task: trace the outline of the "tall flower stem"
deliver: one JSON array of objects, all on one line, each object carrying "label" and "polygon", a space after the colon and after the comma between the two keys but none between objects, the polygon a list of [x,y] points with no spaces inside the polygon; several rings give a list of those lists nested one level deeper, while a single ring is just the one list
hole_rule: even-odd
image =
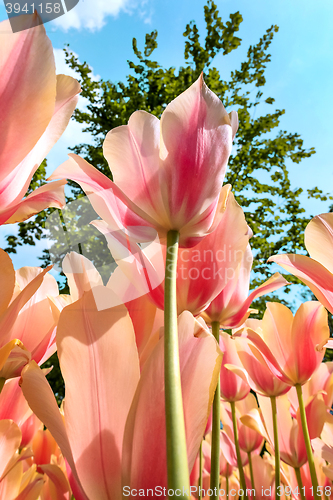
[{"label": "tall flower stem", "polygon": [[198,483],[199,489],[199,500],[202,500],[202,496],[203,478],[203,455],[202,440],[201,442],[199,452],[199,479]]},{"label": "tall flower stem", "polygon": [[276,396],[271,396],[270,398],[271,402],[272,416],[273,423],[274,439],[275,461],[275,495],[277,499],[279,496],[279,489],[281,481],[280,462],[279,442],[278,435],[277,411],[276,400]]},{"label": "tall flower stem", "polygon": [[320,500],[321,496],[318,493],[318,481],[314,461],[311,445],[307,422],[305,409],[302,392],[302,388],[300,384],[295,385],[297,393],[301,420],[303,433],[306,449],[309,467],[313,488],[313,492],[314,498]]},{"label": "tall flower stem", "polygon": [[229,466],[227,463],[226,468],[226,499],[228,500],[229,496]]},{"label": "tall flower stem", "polygon": [[[251,483],[252,488],[254,491],[255,492],[255,486],[253,470],[252,461],[251,452],[248,452],[247,455],[248,455],[249,467],[250,471]],[[255,493],[254,494],[254,499],[255,497]]]},{"label": "tall flower stem", "polygon": [[[216,388],[213,402],[212,425],[211,457],[211,466],[210,485],[210,489],[215,493],[211,496],[212,500],[219,500],[219,487],[220,465],[220,378],[219,376]],[[219,332],[220,326],[219,322],[212,322],[212,332],[218,344],[219,342]]]},{"label": "tall flower stem", "polygon": [[303,489],[303,485],[301,475],[300,468],[294,468],[297,481],[298,485],[298,487],[300,491],[301,500],[306,500]]},{"label": "tall flower stem", "polygon": [[167,235],[167,246],[165,276],[164,324],[164,365],[165,399],[166,437],[167,463],[168,489],[174,490],[179,489],[183,494],[178,498],[189,499],[189,477],[186,441],[181,384],[178,339],[177,312],[176,281],[176,277],[179,235],[178,231],[170,230]]},{"label": "tall flower stem", "polygon": [[242,463],[240,450],[238,436],[238,432],[236,414],[235,402],[234,401],[230,401],[231,409],[232,413],[232,417],[234,436],[234,441],[236,452],[238,469],[239,469],[240,483],[241,489],[243,489],[244,493],[243,498],[247,498],[246,485],[245,477]]}]

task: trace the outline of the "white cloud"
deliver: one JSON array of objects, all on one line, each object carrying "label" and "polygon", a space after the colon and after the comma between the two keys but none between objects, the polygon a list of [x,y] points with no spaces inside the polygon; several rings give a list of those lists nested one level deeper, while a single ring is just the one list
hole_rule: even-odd
[{"label": "white cloud", "polygon": [[92,31],[100,30],[106,23],[109,16],[116,17],[122,11],[132,15],[136,10],[146,23],[150,23],[151,17],[151,9],[149,5],[151,0],[80,0],[78,4],[70,11],[64,15],[54,20],[51,24],[53,28],[57,29],[59,28],[65,31],[73,28],[78,30],[85,29]]}]

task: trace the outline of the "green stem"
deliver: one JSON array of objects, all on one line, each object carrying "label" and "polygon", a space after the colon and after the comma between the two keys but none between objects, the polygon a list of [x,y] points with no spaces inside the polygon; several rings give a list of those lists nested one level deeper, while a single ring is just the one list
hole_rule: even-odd
[{"label": "green stem", "polygon": [[300,489],[301,500],[306,500],[303,489],[302,490],[303,486],[301,475],[300,468],[294,468],[297,480],[299,491]]},{"label": "green stem", "polygon": [[[214,492],[210,499],[215,500],[219,500],[219,489],[220,467],[220,378],[219,376],[216,388],[213,402],[212,425],[211,457],[211,466],[210,485],[210,489]],[[212,332],[218,344],[219,342],[219,332],[220,326],[219,322],[212,322]]]},{"label": "green stem", "polygon": [[272,415],[274,435],[274,439],[275,461],[275,495],[277,499],[279,496],[279,487],[281,482],[280,461],[279,443],[278,434],[277,411],[276,400],[276,396],[270,396],[271,403]]},{"label": "green stem", "polygon": [[[255,486],[253,470],[252,461],[251,452],[248,452],[247,455],[248,455],[249,467],[250,471],[251,483],[252,488],[254,491],[255,492]],[[254,499],[255,497],[255,493],[254,494]]]},{"label": "green stem", "polygon": [[199,479],[198,483],[199,491],[199,500],[202,500],[202,495],[203,477],[203,454],[202,441],[201,441],[199,453]]},{"label": "green stem", "polygon": [[229,474],[228,476],[229,472],[229,465],[227,462],[226,469],[226,500],[228,500],[229,494]]},{"label": "green stem", "polygon": [[302,393],[302,388],[300,384],[295,385],[297,393],[301,420],[303,433],[306,449],[311,478],[313,487],[313,494],[315,499],[321,500],[321,496],[318,493],[318,481],[314,461],[311,445],[306,416],[305,408]]},{"label": "green stem", "polygon": [[6,379],[1,377],[0,378],[0,393],[1,393],[6,381]]},{"label": "green stem", "polygon": [[231,400],[230,405],[231,405],[232,417],[234,436],[234,440],[236,451],[238,469],[239,469],[240,482],[240,486],[244,491],[244,498],[247,498],[246,484],[244,472],[242,463],[240,450],[238,436],[237,422],[236,415],[235,402]]},{"label": "green stem", "polygon": [[189,499],[189,477],[186,441],[181,384],[178,341],[177,312],[176,282],[176,278],[179,235],[178,231],[170,230],[167,235],[167,252],[166,257],[165,280],[164,321],[164,364],[165,398],[166,436],[167,466],[168,488],[173,490],[180,489],[183,494],[177,498]]}]

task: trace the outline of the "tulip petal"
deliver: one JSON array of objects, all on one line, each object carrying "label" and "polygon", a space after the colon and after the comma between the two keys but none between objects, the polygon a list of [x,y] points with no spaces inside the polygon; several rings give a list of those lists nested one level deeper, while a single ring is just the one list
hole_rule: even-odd
[{"label": "tulip petal", "polygon": [[103,153],[109,164],[115,182],[128,198],[153,218],[165,226],[170,225],[161,196],[160,183],[161,183],[160,174],[159,146],[160,138],[160,122],[155,116],[143,111],[136,111],[131,116],[127,125],[115,128],[107,134],[103,145]]},{"label": "tulip petal", "polygon": [[0,301],[0,317],[7,308],[13,295],[15,282],[15,274],[12,262],[8,254],[1,249],[0,250],[0,269],[1,274]]},{"label": "tulip petal", "polygon": [[[57,334],[58,352],[61,368],[66,385],[66,400],[64,410],[67,430],[78,474],[84,490],[89,498],[104,500],[121,498],[121,457],[124,425],[139,377],[139,363],[133,328],[127,310],[124,305],[99,311],[96,307],[92,291],[87,291],[80,300],[63,309],[59,322]],[[99,287],[104,296],[113,293],[105,287]]]},{"label": "tulip petal", "polygon": [[19,447],[21,440],[21,432],[17,424],[11,420],[0,420],[0,453],[1,457],[0,466],[0,480],[5,472],[8,464],[13,456],[16,452]]},{"label": "tulip petal", "polygon": [[272,276],[261,285],[252,291],[241,307],[230,319],[221,321],[222,325],[226,328],[236,328],[240,326],[244,323],[251,312],[249,308],[252,302],[257,298],[270,293],[288,284],[288,282],[280,273],[276,273]]},{"label": "tulip petal", "polygon": [[173,225],[172,229],[181,229],[184,225],[184,220],[190,220],[198,214],[204,212],[214,201],[218,195],[223,183],[226,168],[232,144],[232,129],[230,119],[220,99],[205,85],[202,74],[195,83],[167,106],[161,117],[161,141],[162,177],[161,188],[164,205],[168,208]]},{"label": "tulip petal", "polygon": [[276,263],[301,280],[304,284],[308,286],[320,302],[333,314],[333,274],[325,267],[318,262],[304,255],[284,254],[269,257],[268,261]]},{"label": "tulip petal", "polygon": [[86,257],[75,252],[70,252],[64,257],[62,264],[62,268],[67,277],[71,296],[73,301],[77,300],[82,297],[83,293],[90,290],[96,286],[104,285],[102,279],[95,267]]},{"label": "tulip petal", "polygon": [[[167,487],[165,419],[164,384],[164,338],[161,338],[153,352],[145,363],[127,421],[124,438],[123,455],[123,485],[127,485],[133,488],[152,488],[156,486]],[[206,425],[210,410],[220,368],[221,354],[214,337],[197,322],[189,312],[186,311],[179,316],[179,342],[180,364],[187,447],[189,470],[192,469]]]},{"label": "tulip petal", "polygon": [[68,500],[68,494],[70,490],[69,483],[64,473],[58,465],[52,464],[45,464],[40,466],[41,470],[47,475],[52,484],[49,484],[49,487],[52,492],[51,496],[52,500]]},{"label": "tulip petal", "polygon": [[56,94],[56,87],[55,64],[51,42],[46,35],[44,25],[36,26],[37,15],[25,16],[26,28],[32,27],[18,33],[12,33],[9,21],[1,22],[1,31],[0,70],[1,74],[0,91],[0,128],[1,146],[0,159],[1,169],[0,180],[4,179],[27,155],[42,135],[51,119],[53,113]]},{"label": "tulip petal", "polygon": [[36,292],[42,283],[44,276],[52,267],[49,267],[45,269],[30,282],[16,297],[11,303],[4,314],[2,316],[0,320],[1,342],[3,344],[7,343],[11,338],[12,329],[15,325],[15,323],[20,311]]},{"label": "tulip petal", "polygon": [[124,231],[136,237],[140,242],[153,240],[151,229],[157,224],[154,221],[130,200],[125,195],[110,179],[77,155],[69,154],[69,159],[57,168],[49,178],[49,180],[60,179],[70,179],[78,183],[88,196],[93,207],[100,217],[115,231]]},{"label": "tulip petal", "polygon": [[316,348],[317,344],[322,344],[325,340],[329,338],[330,334],[327,318],[327,313],[324,307],[317,301],[309,301],[301,305],[295,315],[292,327],[292,341],[293,347],[292,351],[293,357],[289,366],[285,369],[290,378],[292,378],[294,383],[302,384],[307,381],[319,366],[326,350],[322,349],[320,353]]},{"label": "tulip petal", "polygon": [[67,461],[77,482],[80,484],[77,474],[67,433],[63,418],[60,412],[52,390],[42,371],[34,361],[31,361],[22,371],[20,383],[23,393],[31,409],[47,428],[55,439],[61,450],[62,454]]},{"label": "tulip petal", "polygon": [[310,221],[305,230],[304,237],[305,245],[312,259],[314,259],[325,267],[333,274],[333,266],[331,257],[333,250],[333,213],[325,213],[315,217]]},{"label": "tulip petal", "polygon": [[57,75],[57,94],[53,116],[45,131],[34,147],[19,165],[12,171],[9,174],[2,184],[7,186],[2,191],[0,195],[0,206],[9,207],[19,203],[27,191],[32,176],[64,131],[74,110],[78,99],[77,95],[80,90],[80,86],[78,82],[69,76],[61,75]]},{"label": "tulip petal", "polygon": [[9,224],[23,221],[29,218],[43,210],[50,207],[61,208],[66,204],[64,190],[65,181],[59,181],[46,184],[32,192],[30,195],[20,202],[13,206],[12,206],[0,214],[0,224]]}]

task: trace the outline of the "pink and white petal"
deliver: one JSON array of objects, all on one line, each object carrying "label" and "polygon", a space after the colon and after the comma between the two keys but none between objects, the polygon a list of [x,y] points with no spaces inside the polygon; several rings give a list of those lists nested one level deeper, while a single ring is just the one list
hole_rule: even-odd
[{"label": "pink and white petal", "polygon": [[6,382],[1,392],[0,397],[0,420],[6,419],[10,419],[16,422],[20,426],[30,417],[32,413],[24,397],[21,389],[18,384],[18,379],[11,379]]},{"label": "pink and white petal", "polygon": [[304,255],[283,254],[281,255],[277,255],[269,258],[268,261],[277,263],[278,264],[292,274],[300,279],[303,283],[309,287],[320,302],[333,314],[333,274],[320,263]]},{"label": "pink and white petal", "polygon": [[161,196],[160,161],[159,157],[160,135],[160,122],[155,116],[143,111],[136,111],[131,116],[127,126],[116,127],[107,134],[103,146],[103,153],[108,162],[116,184],[125,194],[132,201],[145,212],[164,226],[171,226]]},{"label": "pink and white petal", "polygon": [[272,373],[280,380],[287,384],[291,384],[289,377],[285,374],[282,368],[270,349],[258,333],[248,327],[243,330],[235,333],[234,336],[235,338],[240,337],[246,338],[257,348],[267,364]]},{"label": "pink and white petal", "polygon": [[[22,308],[17,316],[11,332],[12,337],[16,337],[20,339],[31,353],[34,360],[39,363],[49,345],[56,322],[52,309],[54,306],[49,296],[58,296],[58,286],[54,277],[47,273],[44,277],[41,285],[36,292]],[[41,268],[25,267],[16,271],[17,283],[22,287],[26,286],[43,271]]]},{"label": "pink and white petal", "polygon": [[[108,500],[122,498],[121,485],[121,458],[124,426],[139,378],[139,362],[133,327],[127,309],[123,305],[100,311],[95,306],[92,291],[88,291],[77,301],[67,307],[62,311],[58,326],[57,337],[59,361],[66,386],[66,401],[64,409],[67,430],[77,471],[85,492],[88,497]],[[109,295],[111,291],[103,287],[103,295]]]},{"label": "pink and white petal", "polygon": [[292,333],[293,355],[285,369],[286,373],[292,378],[294,383],[303,384],[308,380],[321,363],[325,352],[322,348],[319,352],[315,347],[324,343],[329,338],[330,334],[326,310],[318,301],[309,301],[300,305],[293,322]]},{"label": "pink and white petal", "polygon": [[[123,455],[123,485],[128,485],[132,488],[149,488],[157,486],[167,486],[164,389],[164,338],[161,338],[143,368],[140,380],[127,421],[124,438]],[[205,428],[210,411],[221,363],[221,353],[213,336],[200,325],[187,310],[179,316],[179,341],[180,363],[189,471],[193,466]]]},{"label": "pink and white petal", "polygon": [[1,29],[0,71],[2,75],[0,85],[0,133],[2,144],[0,159],[1,169],[0,180],[4,179],[12,169],[20,163],[35,145],[45,130],[53,115],[56,92],[56,84],[55,65],[51,41],[46,35],[44,25],[35,26],[39,23],[37,13],[23,18],[26,25],[24,30],[17,33],[12,32],[9,21],[2,21]]},{"label": "pink and white petal", "polygon": [[41,285],[45,274],[52,268],[48,267],[39,274],[21,291],[11,303],[5,312],[2,316],[0,320],[0,328],[1,334],[0,341],[0,345],[6,343],[13,338],[11,334],[18,316],[21,310],[36,292]]},{"label": "pink and white petal", "polygon": [[[237,456],[235,447],[234,440],[230,438],[226,432],[222,430],[220,444],[221,442],[221,449],[222,453],[229,464],[234,467],[237,467]],[[248,458],[246,453],[242,450],[240,450],[241,460],[243,465],[246,465],[248,462]]]},{"label": "pink and white petal", "polygon": [[232,145],[232,129],[230,119],[221,101],[205,84],[201,75],[195,83],[167,106],[161,117],[161,188],[164,204],[168,209],[173,229],[180,229],[195,216],[204,212],[219,195]]},{"label": "pink and white petal", "polygon": [[[306,405],[305,409],[310,438],[311,440],[320,437],[322,433],[325,423],[327,419],[327,411],[326,406],[324,402],[322,394],[313,395]],[[298,407],[296,415],[300,430],[302,429],[302,427],[299,408]]]},{"label": "pink and white petal", "polygon": [[178,314],[184,310],[189,310],[195,315],[199,314],[221,291],[235,275],[248,244],[249,237],[248,228],[243,211],[236,201],[232,192],[229,191],[228,186],[224,186],[227,196],[225,209],[220,222],[216,230],[204,238],[199,244],[192,248],[180,250],[177,265],[178,272],[177,287],[177,296]]},{"label": "pink and white petal", "polygon": [[[282,287],[287,285],[288,283],[280,273],[275,273],[274,275],[256,289],[252,291],[239,310],[235,314],[228,318],[222,320],[221,322],[225,328],[236,328],[242,325],[246,320],[250,313],[249,308],[252,302],[257,298],[263,295],[268,294]],[[229,304],[230,306],[232,301],[233,303],[234,298],[233,296]]]},{"label": "pink and white petal", "polygon": [[65,181],[57,181],[45,185],[33,191],[30,195],[20,202],[1,213],[0,214],[0,224],[10,224],[26,220],[45,209],[50,207],[61,208],[66,204],[64,192]]},{"label": "pink and white petal", "polygon": [[62,75],[57,75],[57,93],[54,112],[52,118],[45,131],[34,147],[17,167],[11,171],[4,181],[7,187],[1,191],[0,198],[0,205],[6,207],[10,206],[21,201],[27,190],[31,180],[32,176],[64,131],[67,125],[77,103],[80,86],[76,80],[68,76]]},{"label": "pink and white petal", "polygon": [[262,338],[269,348],[280,367],[280,371],[286,374],[291,362],[290,360],[293,358],[293,347],[291,335],[293,320],[293,315],[289,308],[278,302],[268,302],[266,305],[266,310],[262,322]]},{"label": "pink and white petal", "polygon": [[111,180],[83,159],[77,155],[70,154],[69,159],[57,168],[54,173],[50,176],[49,180],[58,179],[70,179],[78,183],[88,196],[93,207],[98,214],[110,227],[114,231],[125,231],[126,234],[132,235],[140,242],[154,240],[155,234],[152,238],[152,228],[156,227],[156,222],[138,207],[130,200],[126,196]]},{"label": "pink and white petal", "polygon": [[244,367],[243,370],[249,380],[249,384],[254,391],[265,396],[278,396],[289,391],[290,386],[282,382],[273,375],[264,358],[255,346],[247,343],[246,339],[236,338],[237,353]]},{"label": "pink and white petal", "polygon": [[12,298],[14,290],[15,282],[15,273],[13,265],[11,260],[8,254],[1,249],[0,250],[0,277],[1,281],[0,294],[0,317],[4,312],[7,308]]},{"label": "pink and white petal", "polygon": [[331,257],[333,250],[333,213],[325,213],[315,217],[310,221],[305,230],[304,237],[305,245],[310,255],[310,257],[318,262],[328,269],[333,274],[333,266]]}]

